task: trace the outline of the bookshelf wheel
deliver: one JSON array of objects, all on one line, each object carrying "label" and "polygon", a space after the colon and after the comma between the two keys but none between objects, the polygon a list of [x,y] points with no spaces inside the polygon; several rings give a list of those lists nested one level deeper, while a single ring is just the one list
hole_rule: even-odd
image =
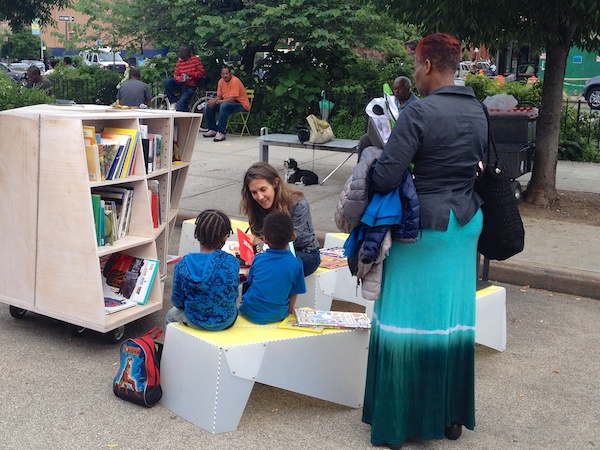
[{"label": "bookshelf wheel", "polygon": [[110,343],[119,343],[122,339],[124,335],[125,331],[125,326],[121,326],[107,333],[106,336]]},{"label": "bookshelf wheel", "polygon": [[11,305],[9,308],[10,314],[13,318],[18,319],[22,319],[26,313],[28,311],[27,310],[13,306]]},{"label": "bookshelf wheel", "polygon": [[71,334],[74,336],[80,336],[85,332],[86,328],[81,326],[76,325],[72,325],[70,326]]}]

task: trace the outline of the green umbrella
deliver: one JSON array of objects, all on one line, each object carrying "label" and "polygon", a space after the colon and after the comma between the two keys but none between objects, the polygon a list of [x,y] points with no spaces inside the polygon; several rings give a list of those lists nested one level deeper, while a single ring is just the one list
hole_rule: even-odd
[{"label": "green umbrella", "polygon": [[325,90],[321,90],[321,100],[319,101],[319,105],[321,114],[321,118],[324,120],[328,120],[329,115],[335,104],[325,98]]}]

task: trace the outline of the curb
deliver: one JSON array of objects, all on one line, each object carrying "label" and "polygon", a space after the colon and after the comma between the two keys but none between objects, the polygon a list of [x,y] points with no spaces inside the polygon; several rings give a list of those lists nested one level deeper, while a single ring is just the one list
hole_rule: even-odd
[{"label": "curb", "polygon": [[499,263],[491,260],[489,270],[488,280],[519,286],[527,286],[531,288],[540,289],[560,293],[585,297],[600,300],[600,278],[598,277],[579,272],[557,268],[543,268],[527,266],[523,264],[505,262]]}]

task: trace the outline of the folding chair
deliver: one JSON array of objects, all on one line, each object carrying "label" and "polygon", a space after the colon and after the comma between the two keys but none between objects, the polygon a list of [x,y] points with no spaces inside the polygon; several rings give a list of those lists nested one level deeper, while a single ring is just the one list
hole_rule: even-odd
[{"label": "folding chair", "polygon": [[[246,111],[233,114],[229,117],[226,129],[228,131],[233,132],[235,126],[242,130],[239,135],[241,138],[245,133],[250,135],[250,133],[247,124],[250,112],[251,111],[245,112]],[[254,96],[254,89],[246,89],[246,91],[251,107],[253,102]]]}]

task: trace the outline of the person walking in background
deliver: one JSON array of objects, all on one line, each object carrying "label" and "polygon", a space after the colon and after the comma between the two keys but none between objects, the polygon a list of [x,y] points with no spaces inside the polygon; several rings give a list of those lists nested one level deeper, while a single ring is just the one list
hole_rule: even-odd
[{"label": "person walking in background", "polygon": [[189,102],[199,84],[199,80],[204,76],[205,72],[202,62],[197,56],[192,54],[190,47],[186,45],[182,45],[179,49],[179,58],[177,62],[174,73],[174,77],[165,79],[164,84],[165,92],[171,104],[171,110],[183,111],[187,111]]},{"label": "person walking in background", "polygon": [[[206,109],[205,110],[207,122],[208,132],[202,135],[205,137],[213,137],[215,142],[225,141],[226,137],[226,128],[229,115],[239,112],[250,110],[250,103],[244,86],[240,79],[231,73],[231,69],[225,65],[221,70],[221,78],[218,83],[217,92],[217,96],[213,99],[208,100]],[[219,116],[218,125],[215,119],[217,112]]]},{"label": "person walking in background", "polygon": [[75,70],[75,66],[74,68],[72,61],[72,58],[68,56],[65,56],[63,59],[63,64],[67,70]]},{"label": "person walking in background", "polygon": [[231,221],[222,211],[212,210],[205,210],[197,216],[194,237],[200,242],[200,253],[188,253],[176,264],[173,279],[171,299],[173,306],[167,313],[165,320],[166,324],[173,322],[183,323],[189,327],[213,331],[217,331],[232,327],[237,317],[237,308],[236,303],[238,294],[240,262],[237,258],[221,249],[231,231]]},{"label": "person walking in background", "polygon": [[49,61],[49,67],[50,67],[45,73],[45,75],[48,75],[54,72],[57,65],[59,61],[55,58],[51,58]]},{"label": "person walking in background", "polygon": [[454,86],[454,73],[461,57],[461,43],[449,34],[438,33],[424,37],[416,47],[414,80],[422,99],[406,108],[397,122],[378,162],[372,171],[370,186],[375,192],[386,193],[398,187],[406,169],[414,163],[414,183],[420,203],[422,230],[420,239],[412,245],[394,241],[385,262],[380,296],[375,302],[369,350],[365,397],[362,420],[371,426],[371,443],[397,449],[410,437],[421,439],[457,439],[462,434],[462,425],[472,430],[475,424],[474,367],[475,340],[476,268],[477,243],[482,227],[481,199],[474,191],[477,167],[487,149],[488,126],[483,109],[470,87]]},{"label": "person walking in background", "polygon": [[254,244],[260,243],[263,233],[263,226],[265,218],[273,211],[282,211],[291,215],[294,226],[294,245],[296,256],[302,260],[305,277],[316,271],[320,263],[319,243],[313,226],[309,203],[302,191],[287,184],[273,167],[265,162],[256,162],[244,174],[241,196],[240,209],[243,214],[247,215]]},{"label": "person walking in background", "polygon": [[151,99],[152,97],[150,87],[145,83],[140,80],[141,75],[139,67],[129,67],[129,79],[120,85],[117,94],[117,100],[119,105],[138,107],[141,105],[151,106]]},{"label": "person walking in background", "polygon": [[291,217],[287,212],[275,211],[265,216],[263,231],[264,241],[269,248],[255,256],[249,271],[245,290],[239,310],[241,314],[253,323],[262,324],[277,322],[286,318],[289,314],[293,314],[297,295],[306,292],[302,262],[291,253],[288,243],[294,240],[294,225]]},{"label": "person walking in background", "polygon": [[27,80],[26,88],[36,88],[40,89],[44,91],[49,95],[53,95],[52,88],[52,83],[46,78],[41,75],[41,71],[37,66],[33,65],[27,69]]}]

